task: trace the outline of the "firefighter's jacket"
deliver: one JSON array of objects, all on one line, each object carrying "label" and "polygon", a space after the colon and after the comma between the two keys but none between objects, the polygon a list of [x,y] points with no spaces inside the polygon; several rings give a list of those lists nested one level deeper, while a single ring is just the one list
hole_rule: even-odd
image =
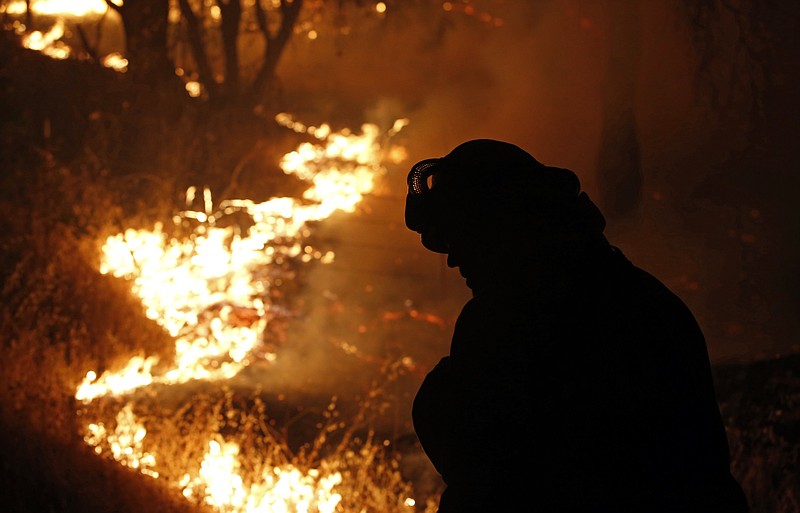
[{"label": "firefighter's jacket", "polygon": [[619,250],[607,244],[587,256],[568,273],[539,273],[509,269],[506,276],[477,294],[465,306],[456,323],[450,353],[426,377],[416,397],[413,410],[414,425],[422,446],[447,485],[439,512],[610,512],[739,513],[747,510],[742,490],[730,474],[727,439],[715,397],[706,343],[697,322],[682,301],[654,277],[631,264]]}]

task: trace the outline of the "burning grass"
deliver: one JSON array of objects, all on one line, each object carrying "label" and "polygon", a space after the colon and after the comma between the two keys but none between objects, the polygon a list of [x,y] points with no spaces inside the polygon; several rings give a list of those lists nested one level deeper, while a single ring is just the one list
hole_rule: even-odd
[{"label": "burning grass", "polygon": [[[278,356],[262,347],[268,324],[281,310],[276,290],[306,263],[332,261],[332,253],[319,251],[302,241],[309,236],[309,222],[322,220],[335,211],[352,211],[362,196],[371,190],[380,168],[380,131],[366,124],[360,134],[333,132],[325,126],[313,130],[293,122],[294,131],[310,132],[319,143],[304,143],[283,158],[282,169],[312,184],[302,199],[275,198],[262,202],[232,199],[215,206],[207,189],[201,192],[197,210],[194,191],[187,196],[187,209],[174,216],[174,228],[129,229],[114,235],[108,214],[120,213],[96,176],[47,161],[26,194],[31,203],[24,222],[7,227],[8,264],[3,288],[5,340],[3,387],[3,425],[25,429],[27,437],[69,446],[81,438],[95,454],[138,474],[197,508],[229,512],[283,511],[292,512],[372,511],[401,512],[418,510],[411,484],[401,474],[394,441],[375,432],[370,422],[379,411],[380,385],[369,390],[359,407],[345,418],[334,404],[283,425],[268,414],[271,408],[259,393],[228,389],[223,383],[257,360],[267,364]],[[384,377],[391,381],[407,367],[408,357],[386,366]],[[246,225],[227,222],[226,215],[246,218]],[[54,203],[46,197],[57,190],[65,195]],[[96,241],[105,239],[98,265]],[[131,286],[132,296],[119,288],[126,280]],[[20,204],[7,197],[4,209]],[[66,478],[62,489],[75,485],[74,479]],[[31,381],[31,370],[42,378]],[[16,458],[27,458],[23,449]]]},{"label": "burning grass", "polygon": [[415,512],[412,485],[401,475],[398,455],[390,441],[382,438],[368,427],[369,403],[363,403],[356,413],[343,418],[334,401],[325,407],[300,412],[282,423],[269,415],[271,399],[257,392],[247,393],[230,389],[200,390],[196,385],[171,396],[171,401],[144,397],[110,400],[93,403],[79,413],[82,418],[104,418],[110,421],[87,423],[86,441],[107,458],[161,481],[193,504],[209,506],[221,511],[362,511]]}]

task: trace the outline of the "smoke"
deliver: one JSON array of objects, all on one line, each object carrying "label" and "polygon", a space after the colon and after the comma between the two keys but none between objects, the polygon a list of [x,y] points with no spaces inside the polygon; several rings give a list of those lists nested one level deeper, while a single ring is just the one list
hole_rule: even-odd
[{"label": "smoke", "polygon": [[[312,285],[308,293],[317,298],[325,289],[337,294],[368,285],[351,276],[334,278],[336,268],[367,268],[376,275],[397,272],[397,259],[416,262],[413,272],[426,269],[426,278],[397,278],[357,299],[375,310],[390,308],[405,300],[429,303],[449,319],[457,315],[459,302],[468,297],[459,276],[445,268],[438,256],[426,254],[413,234],[404,233],[402,218],[405,173],[412,162],[444,154],[465,140],[484,137],[505,140],[525,148],[544,163],[573,169],[591,198],[598,199],[597,165],[609,76],[608,34],[614,24],[604,2],[574,0],[567,2],[485,2],[475,5],[504,21],[499,27],[460,12],[444,12],[438,2],[401,7],[386,20],[338,14],[354,22],[349,35],[321,29],[317,41],[294,40],[279,71],[285,85],[285,100],[292,111],[353,124],[362,120],[386,123],[395,116],[409,117],[411,124],[397,139],[408,148],[408,161],[388,170],[383,201],[371,200],[360,218],[364,223],[344,221],[330,240],[340,257],[321,286]],[[746,123],[722,123],[706,98],[695,89],[698,57],[676,1],[641,2],[641,40],[634,102],[643,177],[642,204],[633,217],[610,219],[607,234],[637,264],[660,278],[690,306],[706,333],[712,360],[751,358],[790,348],[787,341],[771,339],[765,334],[764,316],[742,301],[741,278],[748,250],[742,248],[736,211],[747,208],[698,197],[699,187],[747,143]],[[449,336],[443,333],[433,346],[445,354]],[[370,249],[347,250],[356,242]]]},{"label": "smoke", "polygon": [[[439,2],[401,2],[384,18],[347,5],[325,12],[317,27],[314,41],[297,33],[282,58],[279,70],[282,106],[306,124],[333,123],[335,129],[371,122],[388,129],[396,118],[407,117],[412,123],[393,141],[407,149],[407,161],[389,165],[380,190],[366,200],[358,214],[337,216],[315,227],[320,247],[337,252],[337,263],[305,273],[304,294],[291,305],[297,316],[289,320],[290,336],[282,343],[280,361],[265,379],[302,390],[314,383],[322,389],[350,386],[351,393],[363,385],[353,375],[379,371],[381,359],[412,355],[418,368],[426,368],[447,352],[453,320],[469,294],[457,273],[446,268],[441,256],[429,254],[403,225],[404,178],[411,162],[444,154],[463,141],[480,137],[510,141],[530,151],[541,162],[574,170],[588,194],[598,200],[597,163],[609,77],[609,33],[612,24],[606,3],[590,0],[488,1],[472,3],[503,24],[490,23],[462,12],[446,12]],[[676,0],[641,2],[641,55],[634,101],[644,178],[642,208],[629,219],[609,219],[608,237],[636,263],[664,281],[692,308],[708,337],[711,357],[718,360],[755,356],[781,349],[780,341],[767,341],[762,329],[764,314],[739,301],[744,256],[738,230],[743,221],[729,207],[695,193],[705,180],[716,172],[747,142],[744,124],[724,126],[693,88],[697,58],[689,31],[681,29]],[[444,325],[425,324],[410,312],[426,312],[444,320]],[[746,223],[758,225],[757,218],[745,216]]]}]

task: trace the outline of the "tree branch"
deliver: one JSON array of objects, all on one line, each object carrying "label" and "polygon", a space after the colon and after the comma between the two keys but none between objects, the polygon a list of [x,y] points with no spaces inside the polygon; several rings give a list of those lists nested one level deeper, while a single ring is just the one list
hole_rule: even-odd
[{"label": "tree branch", "polygon": [[110,0],[105,0],[106,5],[111,9],[118,13],[118,14],[122,14],[122,8],[118,5],[114,3]]},{"label": "tree branch", "polygon": [[32,19],[31,0],[25,0],[25,25],[28,30],[31,30],[32,24]]},{"label": "tree branch", "polygon": [[242,9],[240,0],[216,0],[221,12],[221,28],[225,61],[225,79],[224,88],[226,96],[232,98],[238,94],[239,88],[239,75],[238,41]]},{"label": "tree branch", "polygon": [[261,4],[260,0],[256,0],[254,5],[258,27],[264,36],[266,42],[270,39],[267,21],[266,14]]},{"label": "tree branch", "polygon": [[269,34],[265,21],[262,29],[266,40],[266,47],[262,65],[250,89],[250,94],[253,99],[257,98],[262,94],[273,79],[278,62],[286,44],[289,40],[293,32],[295,24],[302,8],[303,0],[282,0],[280,4],[281,16],[281,23],[278,32],[274,37]]},{"label": "tree branch", "polygon": [[100,58],[97,49],[102,38],[102,25],[107,15],[108,11],[105,11],[101,16],[97,22],[95,29],[94,45],[91,44],[82,24],[76,24],[76,29],[84,49],[93,61],[100,62]]},{"label": "tree branch", "polygon": [[210,96],[214,97],[217,91],[216,82],[208,59],[203,41],[202,28],[197,16],[194,12],[188,0],[179,0],[179,5],[182,15],[186,20],[189,40],[193,56],[196,62],[199,79],[209,93]]}]

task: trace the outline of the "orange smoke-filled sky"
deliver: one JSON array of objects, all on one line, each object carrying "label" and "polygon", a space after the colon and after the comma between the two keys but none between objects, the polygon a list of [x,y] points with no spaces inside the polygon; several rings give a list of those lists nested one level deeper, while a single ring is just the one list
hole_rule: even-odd
[{"label": "orange smoke-filled sky", "polygon": [[[372,234],[370,242],[386,251],[362,251],[352,258],[370,261],[373,269],[392,269],[397,252],[409,252],[419,267],[437,270],[447,277],[450,292],[467,297],[455,271],[443,271],[439,257],[424,253],[414,235],[402,230],[402,200],[406,167],[419,159],[442,155],[465,140],[484,137],[505,140],[522,146],[544,163],[574,169],[588,194],[598,201],[596,172],[602,125],[603,104],[607,86],[609,13],[607,2],[571,0],[558,2],[487,2],[486,8],[505,22],[498,28],[458,12],[443,13],[435,2],[420,10],[408,10],[384,23],[362,19],[348,37],[321,33],[314,42],[296,40],[286,53],[279,71],[290,110],[320,119],[358,117],[387,125],[397,117],[408,117],[412,122],[399,137],[410,153],[407,163],[392,168],[388,181],[393,202],[374,202],[375,218],[399,224],[400,230]],[[696,57],[687,27],[674,0],[659,0],[639,3],[641,40],[639,73],[634,97],[644,179],[643,202],[637,216],[627,219],[609,219],[608,235],[632,260],[664,281],[690,305],[709,336],[710,355],[717,361],[751,356],[765,352],[764,338],[728,336],[732,305],[719,304],[735,294],[740,266],[737,241],[709,241],[703,233],[695,233],[692,223],[677,214],[697,182],[721,164],[745,139],[740,127],[723,127],[695,88]],[[364,240],[348,229],[337,232],[346,246],[348,237]],[[720,227],[731,221],[712,207],[706,217],[721,215]],[[339,250],[341,263],[348,254]],[[435,285],[420,283],[422,289]]]}]

